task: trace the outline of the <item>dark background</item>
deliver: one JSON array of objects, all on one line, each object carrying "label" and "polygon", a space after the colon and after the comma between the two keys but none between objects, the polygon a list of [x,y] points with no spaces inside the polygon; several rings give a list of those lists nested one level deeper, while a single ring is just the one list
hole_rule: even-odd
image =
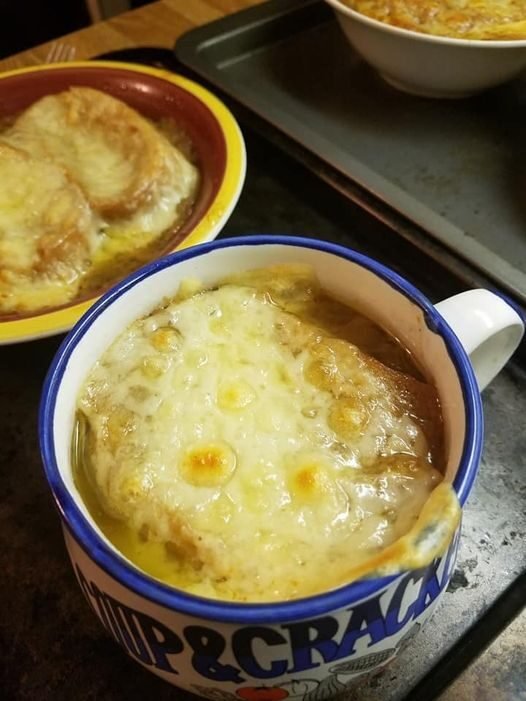
[{"label": "dark background", "polygon": [[[84,0],[0,0],[0,59],[82,28],[90,24],[90,18]],[[154,0],[130,0],[130,7],[134,8],[147,4]]]}]

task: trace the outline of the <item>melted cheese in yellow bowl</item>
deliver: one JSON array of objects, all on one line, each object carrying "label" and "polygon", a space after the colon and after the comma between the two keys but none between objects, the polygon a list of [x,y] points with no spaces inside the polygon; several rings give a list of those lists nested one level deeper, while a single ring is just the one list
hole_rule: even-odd
[{"label": "melted cheese in yellow bowl", "polygon": [[208,290],[191,281],[182,284],[177,296],[126,329],[91,369],[78,398],[78,419],[73,443],[76,485],[101,530],[128,559],[153,576],[192,593],[225,600],[262,601],[291,599],[336,587],[366,574],[383,574],[427,563],[447,545],[458,523],[459,509],[453,490],[442,479],[442,420],[436,392],[419,374],[407,353],[383,331],[350,308],[327,296],[307,269],[290,267],[248,272]]},{"label": "melted cheese in yellow bowl", "polygon": [[526,38],[526,0],[342,0],[342,2],[357,11],[372,18],[401,28],[434,35],[464,39],[483,40],[514,40]]},{"label": "melted cheese in yellow bowl", "polygon": [[[0,314],[27,314],[45,310],[93,294],[154,256],[166,239],[188,217],[199,186],[199,170],[159,128],[123,102],[101,91],[77,85],[63,92],[42,97],[20,114],[9,128],[0,131]],[[190,155],[191,145],[186,138],[186,151]]]},{"label": "melted cheese in yellow bowl", "polygon": [[224,105],[199,85],[165,70],[123,63],[94,61],[30,67],[2,73],[0,77],[0,344],[18,342],[67,331],[105,290],[142,265],[172,251],[213,239],[223,226],[239,196],[245,175],[245,148],[239,127]]}]

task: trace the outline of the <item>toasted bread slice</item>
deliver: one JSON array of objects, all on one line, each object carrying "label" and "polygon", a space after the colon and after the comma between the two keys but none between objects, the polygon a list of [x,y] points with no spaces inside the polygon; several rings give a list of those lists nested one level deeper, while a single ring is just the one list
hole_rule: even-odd
[{"label": "toasted bread slice", "polygon": [[[409,531],[431,491],[442,479],[431,460],[433,435],[441,430],[438,396],[432,387],[387,367],[342,338],[336,338],[301,318],[310,301],[301,287],[285,278],[260,290],[230,283],[166,305],[125,329],[92,369],[78,401],[89,439],[83,464],[104,510],[142,536],[141,554],[150,544],[166,543],[172,561],[171,582],[200,594],[255,601],[291,598],[342,584],[351,564],[358,566]],[[270,288],[297,309],[298,316],[282,310]],[[133,560],[134,551],[122,551]]]},{"label": "toasted bread slice", "polygon": [[0,141],[0,313],[25,312],[65,303],[77,293],[81,276],[88,263],[97,238],[97,222],[80,188],[69,180],[65,172],[57,165],[34,157],[21,150]]},{"label": "toasted bread slice", "polygon": [[[64,168],[71,179],[81,187],[90,204],[98,213],[107,218],[127,217],[141,210],[157,197],[156,192],[162,183],[171,180],[172,162],[175,157],[171,152],[178,154],[164,137],[141,115],[121,101],[100,91],[86,87],[73,87],[64,92],[47,96],[39,100],[21,114],[6,136],[9,143],[23,148],[33,155],[48,158]],[[183,167],[178,161],[179,171]]]}]

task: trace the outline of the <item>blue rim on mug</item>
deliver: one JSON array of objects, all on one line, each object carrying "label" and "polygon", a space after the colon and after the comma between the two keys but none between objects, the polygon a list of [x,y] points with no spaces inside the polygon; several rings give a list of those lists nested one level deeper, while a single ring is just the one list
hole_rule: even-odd
[{"label": "blue rim on mug", "polygon": [[308,238],[282,235],[253,235],[213,241],[182,250],[146,265],[112,288],[93,305],[70,331],[57,352],[45,379],[39,414],[39,437],[45,473],[61,516],[73,538],[99,567],[120,583],[138,595],[169,609],[204,619],[247,624],[292,621],[351,605],[383,590],[403,573],[381,578],[360,580],[313,596],[282,602],[260,603],[223,602],[196,596],[166,585],[141,571],[107,546],[89,524],[62,480],[56,459],[53,436],[53,421],[58,390],[69,360],[76,346],[99,316],[116,300],[141,281],[155,273],[178,263],[218,249],[241,246],[282,245],[313,249],[338,256],[369,270],[409,299],[423,311],[426,322],[432,332],[441,335],[458,376],[464,401],[466,429],[462,454],[453,485],[462,507],[470,493],[478,470],[483,445],[483,421],[482,404],[475,375],[468,357],[456,335],[427,298],[410,283],[392,270],[360,253],[336,244]]}]

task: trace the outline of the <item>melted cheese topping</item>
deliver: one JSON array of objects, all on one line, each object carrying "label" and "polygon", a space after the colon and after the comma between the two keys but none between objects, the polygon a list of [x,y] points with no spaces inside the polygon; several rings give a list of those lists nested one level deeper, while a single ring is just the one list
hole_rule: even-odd
[{"label": "melted cheese topping", "polygon": [[[194,288],[181,289],[178,298],[126,329],[91,370],[78,402],[82,439],[78,455],[77,483],[98,523],[123,553],[144,569],[172,584],[201,595],[247,602],[295,598],[349,581],[373,557],[375,570],[383,571],[394,565],[381,558],[386,549],[414,528],[422,508],[442,478],[432,464],[440,457],[441,421],[437,398],[433,388],[372,358],[346,339],[367,328],[366,344],[377,337],[380,355],[390,346],[393,364],[407,363],[407,357],[371,323],[322,293],[310,276],[273,270],[229,281],[216,289],[193,293]],[[407,563],[415,539],[411,536],[411,546],[397,551],[395,568]],[[339,326],[344,338],[335,338],[330,331]]]},{"label": "melted cheese topping", "polygon": [[[76,280],[76,287],[43,285],[40,269],[33,264],[34,259],[26,256],[26,266],[5,279],[10,288],[0,299],[0,312],[22,312],[40,309],[69,301],[76,294],[89,294],[149,259],[165,232],[172,230],[186,217],[198,187],[199,172],[162,132],[124,103],[102,92],[85,87],[73,87],[67,91],[41,98],[26,110],[0,136],[0,169],[10,169],[10,160],[4,155],[9,147],[31,159],[36,175],[18,172],[21,180],[17,187],[27,193],[25,210],[21,200],[20,210],[28,222],[34,215],[28,203],[39,199],[45,186],[40,183],[42,172],[60,173],[66,192],[74,189],[83,200],[83,207],[70,208],[70,220],[76,212],[75,227],[84,229],[83,219],[89,216],[96,227],[89,246],[89,256]],[[21,254],[27,247],[26,237],[17,224],[18,215],[12,206],[3,206],[0,212],[0,247],[6,241]],[[46,254],[58,266],[64,262],[62,247],[50,247]],[[7,178],[0,180],[0,199],[12,198],[13,187]],[[47,238],[41,228],[35,227],[31,236],[42,250],[47,245]],[[68,236],[62,221],[56,221],[56,236]]]},{"label": "melted cheese topping", "polygon": [[490,40],[510,40],[526,38],[526,0],[341,0],[353,9],[374,19],[402,28],[424,33],[456,38]]},{"label": "melted cheese topping", "polygon": [[53,164],[35,159],[24,152],[0,143],[0,308],[9,311],[29,310],[39,306],[64,303],[77,294],[81,278],[89,264],[90,257],[95,248],[99,221],[93,214],[81,190],[67,178],[63,171]]}]

